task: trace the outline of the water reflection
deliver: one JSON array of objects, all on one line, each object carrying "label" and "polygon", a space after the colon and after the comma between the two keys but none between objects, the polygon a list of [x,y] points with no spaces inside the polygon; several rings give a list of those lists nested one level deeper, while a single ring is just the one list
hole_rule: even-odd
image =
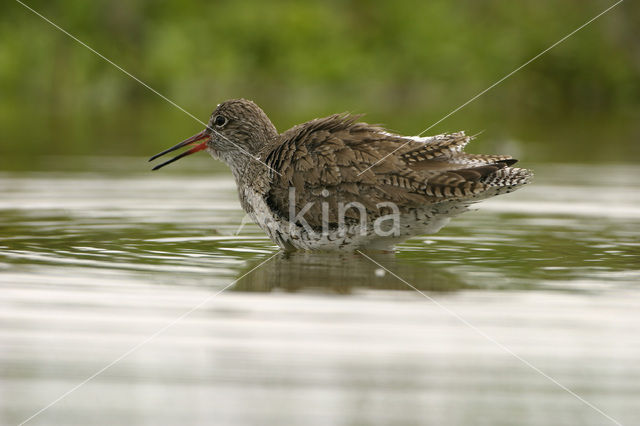
[{"label": "water reflection", "polygon": [[[361,289],[396,290],[412,290],[404,283],[360,254],[354,253],[279,253],[276,257],[252,273],[239,280],[233,287],[233,291],[265,292],[278,291],[294,292],[305,291],[325,292],[340,294],[351,294]],[[471,287],[454,274],[437,265],[421,264],[418,269],[415,263],[408,259],[399,258],[395,253],[370,252],[366,254],[386,268],[409,282],[420,290],[431,291],[454,291]],[[239,276],[249,271],[263,260],[248,263]]]}]

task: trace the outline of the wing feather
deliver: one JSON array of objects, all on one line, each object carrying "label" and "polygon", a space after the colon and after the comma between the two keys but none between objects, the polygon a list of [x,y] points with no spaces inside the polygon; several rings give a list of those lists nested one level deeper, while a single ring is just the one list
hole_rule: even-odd
[{"label": "wing feather", "polygon": [[[531,176],[528,171],[509,167],[517,161],[508,156],[467,154],[462,150],[471,139],[462,132],[420,138],[395,135],[377,126],[357,121],[359,117],[347,114],[341,114],[314,120],[297,126],[283,133],[265,158],[268,165],[280,172],[280,176],[275,175],[266,199],[273,209],[287,218],[289,210],[289,188],[295,190],[296,213],[308,203],[312,204],[305,218],[313,228],[322,227],[322,203],[328,204],[329,224],[337,223],[338,204],[356,201],[365,206],[370,220],[378,215],[377,203],[392,201],[402,210],[410,210],[429,204],[455,199],[474,198],[495,186],[525,184]],[[359,214],[354,208],[346,211],[347,218],[357,219]]]}]

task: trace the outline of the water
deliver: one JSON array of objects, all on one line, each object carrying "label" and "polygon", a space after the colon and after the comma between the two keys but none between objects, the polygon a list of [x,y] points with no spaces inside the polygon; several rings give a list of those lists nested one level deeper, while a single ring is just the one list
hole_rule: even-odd
[{"label": "water", "polygon": [[[5,173],[0,178],[0,424],[18,424],[113,361],[126,356],[34,418],[28,424],[100,425],[127,424],[305,425],[420,424],[447,425],[606,425],[615,423],[524,363],[523,359],[624,425],[640,424],[640,372],[640,169],[636,166],[547,165],[535,167],[536,183],[521,191],[482,203],[478,211],[460,216],[438,234],[409,240],[393,254],[372,254],[374,262],[358,254],[281,254],[255,225],[240,226],[243,216],[229,174],[206,171],[147,173],[141,163],[124,161],[118,171],[106,163],[93,172]],[[424,293],[411,290],[403,279]]]}]

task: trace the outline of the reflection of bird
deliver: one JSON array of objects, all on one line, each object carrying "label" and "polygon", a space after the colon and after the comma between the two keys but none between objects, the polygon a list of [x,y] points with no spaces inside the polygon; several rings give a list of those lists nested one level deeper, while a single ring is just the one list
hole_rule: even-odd
[{"label": "reflection of bird", "polygon": [[192,153],[204,150],[229,165],[237,184],[242,207],[273,241],[285,249],[318,249],[322,250],[370,248],[385,249],[412,236],[437,231],[452,217],[465,211],[471,203],[513,190],[529,181],[532,175],[529,170],[510,167],[517,161],[508,156],[465,154],[462,149],[471,139],[462,132],[428,137],[409,137],[392,134],[377,126],[357,121],[358,117],[345,114],[316,119],[296,126],[280,134],[263,111],[254,102],[239,99],[227,101],[217,106],[206,129],[190,138],[154,156],[150,160],[187,145],[193,145],[189,150],[157,166],[154,170]]},{"label": "reflection of bird", "polygon": [[[364,289],[412,291],[411,287],[391,274],[381,274],[371,260],[357,254],[332,252],[318,253],[293,252],[279,254],[256,270],[256,265],[261,264],[264,258],[249,263],[237,273],[241,276],[233,287],[233,291],[248,292],[269,292],[273,291],[330,293],[335,294],[350,294]],[[487,284],[481,280],[465,280],[461,275],[448,270],[445,266],[423,262],[424,254],[419,252],[407,253],[409,257],[398,258],[394,253],[369,253],[368,256],[392,270],[416,288],[422,291],[452,292],[466,289],[483,288]]]}]

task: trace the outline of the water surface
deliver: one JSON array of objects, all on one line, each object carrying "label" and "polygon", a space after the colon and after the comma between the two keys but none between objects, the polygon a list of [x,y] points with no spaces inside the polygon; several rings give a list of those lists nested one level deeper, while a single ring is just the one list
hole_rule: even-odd
[{"label": "water surface", "polygon": [[[528,188],[478,205],[479,210],[458,217],[438,234],[412,239],[399,246],[396,253],[371,255],[383,268],[359,254],[282,254],[253,223],[244,224],[231,175],[210,171],[141,173],[145,165],[136,158],[115,172],[105,165],[93,172],[4,173],[0,175],[0,424],[18,424],[143,341],[136,350],[32,420],[28,424],[151,424],[280,425],[284,424],[597,425],[616,424],[516,358],[508,349],[624,425],[640,424],[640,332],[640,168],[635,166],[547,165],[535,167],[537,181]],[[421,295],[393,274],[421,290]]]}]

